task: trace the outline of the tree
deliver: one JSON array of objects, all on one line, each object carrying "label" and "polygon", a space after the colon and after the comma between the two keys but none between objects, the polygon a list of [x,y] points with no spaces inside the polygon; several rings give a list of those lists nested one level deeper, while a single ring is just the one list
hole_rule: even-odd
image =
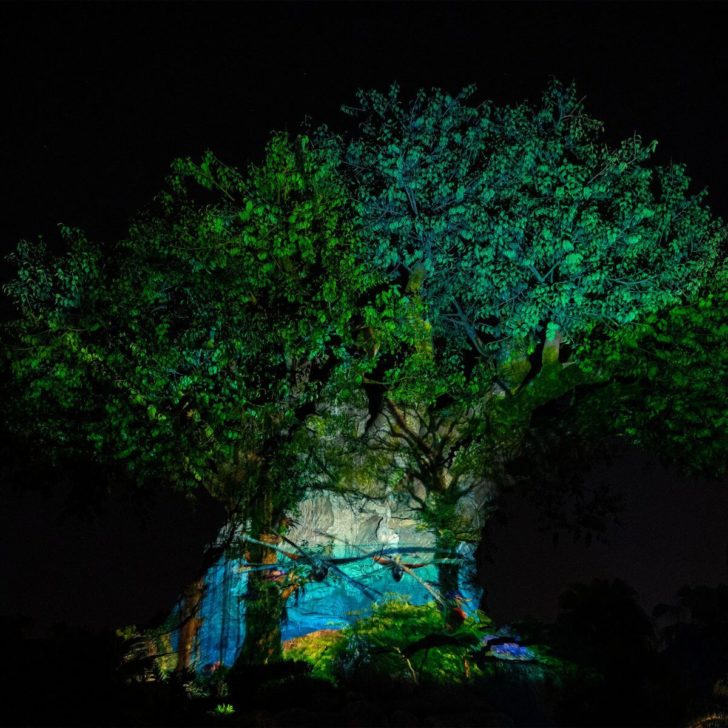
[{"label": "tree", "polygon": [[[726,228],[707,208],[704,193],[692,194],[684,167],[650,165],[654,143],[645,145],[637,135],[612,149],[599,142],[601,124],[587,115],[573,88],[553,83],[538,108],[470,103],[473,87],[453,98],[436,89],[404,104],[395,85],[388,93],[360,92],[355,114],[363,116],[360,132],[346,143],[322,127],[311,138],[274,135],[263,164],[242,175],[207,154],[200,164],[179,160],[155,208],[140,216],[121,242],[103,247],[64,227],[69,254],[49,261],[41,246],[21,242],[14,257],[19,275],[5,288],[21,314],[10,326],[15,429],[39,440],[53,458],[70,452],[125,468],[139,483],[155,477],[190,492],[202,486],[227,506],[230,516],[255,536],[246,546],[249,561],[272,563],[283,518],[308,486],[362,487],[362,479],[411,500],[435,536],[441,556],[449,556],[458,540],[478,541],[480,521],[463,516],[463,499],[475,499],[481,509],[486,489],[511,477],[508,468],[523,453],[536,416],[565,400],[619,405],[616,420],[627,437],[635,437],[654,421],[639,415],[644,380],[669,388],[684,385],[667,356],[653,377],[639,346],[663,351],[661,321],[678,320],[687,332],[696,301],[721,266]],[[251,572],[244,660],[275,659],[280,649],[279,624],[285,592],[259,572]],[[681,340],[707,373],[720,313],[711,303],[702,309],[711,333]],[[188,591],[181,665],[187,661],[201,590],[201,581]],[[456,591],[457,565],[443,562],[438,570],[442,592]],[[580,417],[572,427],[559,428],[559,437],[585,434]]]},{"label": "tree", "polygon": [[[200,164],[180,159],[154,207],[138,217],[125,240],[105,247],[91,242],[79,231],[61,229],[70,250],[59,258],[49,260],[42,245],[22,241],[12,258],[19,272],[5,289],[20,313],[9,329],[12,345],[8,350],[14,386],[10,424],[57,459],[73,452],[111,465],[120,464],[138,484],[159,478],[189,493],[202,486],[225,505],[232,520],[245,526],[259,541],[275,543],[283,515],[292,508],[315,473],[306,465],[307,423],[319,400],[330,398],[340,379],[351,377],[352,316],[374,280],[357,256],[346,195],[329,148],[279,134],[270,141],[263,164],[242,175],[207,154]],[[280,654],[281,591],[260,573],[250,573],[244,659],[266,661]],[[185,592],[179,666],[186,666],[199,622],[196,616],[202,594],[201,578]],[[251,542],[246,550],[249,561],[274,562],[276,551]],[[206,565],[220,557],[220,550],[209,555]]]},{"label": "tree", "polygon": [[[374,467],[390,473],[405,469],[392,482],[418,503],[445,550],[452,545],[457,503],[480,482],[507,478],[507,463],[519,454],[534,414],[553,402],[603,388],[620,376],[612,364],[639,322],[646,325],[662,312],[672,316],[696,303],[706,280],[720,268],[727,228],[705,205],[705,193],[692,194],[684,166],[651,164],[656,142],[645,144],[637,134],[612,149],[599,141],[602,124],[589,116],[573,88],[553,82],[536,109],[525,103],[512,107],[470,103],[474,86],[453,97],[439,90],[420,91],[409,104],[401,100],[396,84],[387,92],[359,91],[356,108],[344,108],[361,120],[358,134],[338,144],[356,206],[357,231],[374,266],[385,272],[392,286],[383,310],[390,323],[375,330],[379,363],[367,378],[369,406],[379,417],[366,446],[390,451],[389,456],[374,460]],[[644,427],[650,422],[638,416],[641,360],[631,363],[631,396],[621,398]],[[635,438],[639,428],[625,425],[621,433]],[[453,577],[441,573],[441,586],[453,586]],[[611,356],[596,350],[609,342]],[[686,386],[674,375],[672,385]]]}]

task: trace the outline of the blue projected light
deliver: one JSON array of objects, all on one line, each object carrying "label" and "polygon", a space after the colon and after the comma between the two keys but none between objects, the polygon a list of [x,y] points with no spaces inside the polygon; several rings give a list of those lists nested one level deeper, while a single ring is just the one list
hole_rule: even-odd
[{"label": "blue projected light", "polygon": [[[195,669],[205,669],[215,664],[232,665],[243,643],[245,635],[245,601],[248,577],[242,560],[222,557],[207,573],[205,591],[201,607],[201,626],[197,636],[197,647],[194,663]],[[372,612],[372,601],[352,582],[331,571],[323,581],[311,581],[288,600],[286,607],[287,616],[282,625],[282,637],[284,641],[323,629],[341,629]],[[432,594],[411,575],[406,575],[398,582],[392,578],[391,570],[381,566],[368,559],[344,565],[342,569],[347,576],[374,591],[384,595],[379,601],[395,598],[406,598],[412,605],[423,605],[433,600]],[[477,608],[482,590],[472,586],[475,563],[468,553],[460,570],[460,591],[465,601],[461,604],[467,614],[472,614]],[[434,564],[417,569],[418,578],[435,586],[437,581],[437,570]],[[347,546],[336,546],[330,557],[335,558],[351,556],[358,552]],[[364,545],[358,548],[369,551],[378,548]]]},{"label": "blue projected light", "polygon": [[495,645],[490,648],[492,654],[502,659],[508,659],[520,661],[525,660],[532,660],[535,656],[533,651],[529,648],[514,642]]}]

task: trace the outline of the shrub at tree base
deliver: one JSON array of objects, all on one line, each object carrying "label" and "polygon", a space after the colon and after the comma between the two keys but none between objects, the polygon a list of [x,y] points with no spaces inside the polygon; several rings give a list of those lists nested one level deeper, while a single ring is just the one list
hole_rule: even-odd
[{"label": "shrub at tree base", "polygon": [[286,641],[283,646],[284,658],[288,660],[303,661],[310,663],[313,668],[311,675],[317,678],[333,680],[334,672],[334,657],[340,648],[341,644],[346,638],[343,630],[323,629]]},{"label": "shrub at tree base", "polygon": [[388,682],[421,684],[472,684],[487,676],[520,676],[528,680],[558,682],[572,669],[571,664],[549,656],[545,647],[520,647],[519,654],[515,659],[491,643],[496,632],[490,619],[481,613],[468,619],[455,631],[446,631],[442,613],[435,603],[416,607],[402,600],[385,602],[376,606],[371,616],[357,621],[343,630],[321,630],[284,643],[284,659],[309,662],[313,667],[312,676],[344,685],[361,686]]}]

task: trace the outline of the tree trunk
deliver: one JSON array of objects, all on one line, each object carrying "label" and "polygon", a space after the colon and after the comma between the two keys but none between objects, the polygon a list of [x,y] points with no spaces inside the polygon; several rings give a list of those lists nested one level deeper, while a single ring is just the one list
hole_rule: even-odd
[{"label": "tree trunk", "polygon": [[[437,563],[438,583],[438,588],[445,600],[445,604],[441,604],[444,614],[446,628],[454,628],[463,623],[464,615],[461,605],[461,597],[459,589],[459,580],[460,566],[459,563]],[[436,559],[452,559],[455,554],[455,545],[451,539],[444,538],[438,534],[435,544],[436,548]]]},{"label": "tree trunk", "polygon": [[[266,571],[250,571],[248,578],[248,595],[245,612],[245,635],[244,642],[237,660],[244,664],[264,664],[282,659],[281,634],[281,623],[283,618],[285,603],[285,597],[279,584],[272,580],[270,572]],[[275,564],[277,560],[277,552],[273,549],[251,543],[249,552],[250,563]],[[259,539],[275,544],[279,540],[276,536],[264,535]]]},{"label": "tree trunk", "polygon": [[197,637],[202,623],[200,612],[205,586],[204,574],[185,589],[182,600],[180,620],[179,642],[177,651],[178,659],[176,669],[177,673],[194,668]]},{"label": "tree trunk", "polygon": [[[437,564],[438,580],[438,588],[442,594],[447,599],[451,599],[459,593],[459,574],[460,566],[456,563],[446,563],[444,564]],[[438,551],[437,558],[452,558],[452,551]]]},{"label": "tree trunk", "polygon": [[483,613],[488,613],[490,606],[488,601],[489,591],[486,587],[486,580],[485,576],[489,562],[489,552],[491,549],[491,543],[487,524],[481,529],[480,538],[475,552],[476,572],[476,583],[482,588],[482,592],[478,607]]},{"label": "tree trunk", "polygon": [[[278,580],[274,580],[272,570],[249,571],[245,616],[245,638],[236,662],[245,665],[275,662],[282,660],[281,624],[289,591],[283,589]],[[288,504],[276,500],[276,489],[267,481],[251,514],[250,527],[256,540],[276,546],[281,540],[276,531]],[[248,543],[247,559],[252,564],[275,565],[278,559],[278,551],[262,544]]]}]

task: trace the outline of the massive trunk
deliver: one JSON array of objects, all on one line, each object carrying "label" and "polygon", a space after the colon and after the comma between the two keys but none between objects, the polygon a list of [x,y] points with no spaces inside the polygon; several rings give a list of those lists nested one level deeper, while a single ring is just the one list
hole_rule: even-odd
[{"label": "massive trunk", "polygon": [[[245,615],[245,636],[243,645],[237,659],[241,664],[264,664],[282,659],[281,627],[288,590],[284,588],[272,569],[249,571]],[[281,541],[276,532],[286,504],[274,502],[274,489],[267,483],[251,515],[250,524],[253,537],[261,543],[248,542],[246,552],[247,560],[252,564],[275,565],[279,556],[274,547]]]},{"label": "massive trunk", "polygon": [[[244,664],[264,664],[280,660],[282,656],[281,637],[281,624],[284,613],[286,595],[277,581],[273,580],[270,570],[249,572],[245,614],[245,636],[243,645],[237,659]],[[274,549],[252,543],[248,552],[251,563],[275,564],[277,560],[277,553]],[[259,539],[275,544],[279,539],[269,534],[263,534]]]}]

